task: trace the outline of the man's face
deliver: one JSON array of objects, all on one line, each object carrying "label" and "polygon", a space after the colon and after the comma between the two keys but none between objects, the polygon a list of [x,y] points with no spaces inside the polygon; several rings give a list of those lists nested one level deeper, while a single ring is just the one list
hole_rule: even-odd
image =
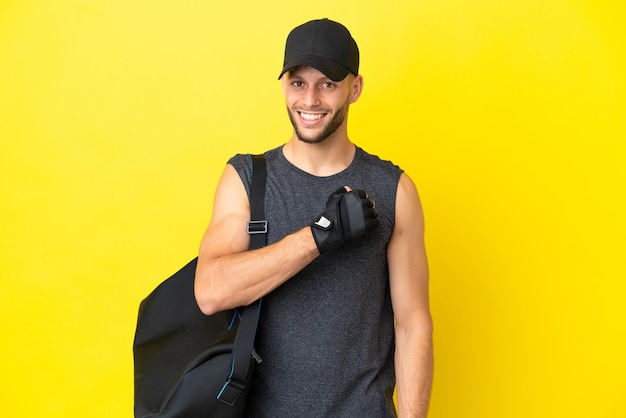
[{"label": "man's face", "polygon": [[350,75],[340,82],[335,82],[331,80],[322,73],[314,68],[302,66],[286,73],[283,78],[283,87],[288,113],[296,135],[301,141],[312,144],[321,142],[336,132],[338,128],[345,124],[346,117],[348,112],[349,104],[355,101],[352,86],[356,76]]}]

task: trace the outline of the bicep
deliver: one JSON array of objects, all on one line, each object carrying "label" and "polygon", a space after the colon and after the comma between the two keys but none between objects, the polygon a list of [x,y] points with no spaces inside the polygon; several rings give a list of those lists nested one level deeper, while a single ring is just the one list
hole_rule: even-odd
[{"label": "bicep", "polygon": [[394,313],[398,326],[403,326],[405,322],[410,322],[414,320],[430,320],[428,289],[428,264],[424,240],[424,218],[421,204],[417,190],[409,177],[404,173],[399,182],[396,200],[395,226],[388,248],[388,254],[391,294]]},{"label": "bicep", "polygon": [[246,225],[249,218],[249,203],[247,194],[243,184],[235,169],[229,164],[225,168],[218,183],[215,193],[211,220],[202,240],[200,251],[200,256],[205,259],[215,258],[224,255],[245,251],[249,245],[249,238],[246,232]]}]

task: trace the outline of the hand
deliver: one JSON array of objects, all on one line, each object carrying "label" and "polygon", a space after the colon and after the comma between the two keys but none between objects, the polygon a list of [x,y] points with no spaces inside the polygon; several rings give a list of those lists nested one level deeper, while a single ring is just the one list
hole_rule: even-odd
[{"label": "hand", "polygon": [[343,187],[332,193],[326,204],[326,210],[315,219],[311,226],[314,239],[320,253],[329,252],[354,241],[368,234],[378,226],[377,213],[374,201],[362,190],[347,190]]}]

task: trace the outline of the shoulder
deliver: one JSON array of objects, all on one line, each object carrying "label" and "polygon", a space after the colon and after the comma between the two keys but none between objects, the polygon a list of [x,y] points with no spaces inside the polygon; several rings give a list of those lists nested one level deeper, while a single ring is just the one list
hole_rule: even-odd
[{"label": "shoulder", "polygon": [[378,156],[379,155],[372,154],[357,146],[356,149],[356,154],[359,159],[364,163],[370,165],[374,167],[379,167],[388,170],[393,171],[404,172],[401,168],[389,160],[386,160]]},{"label": "shoulder", "polygon": [[382,159],[377,155],[369,153],[361,148],[357,146],[356,156],[358,162],[364,166],[366,170],[370,172],[375,176],[382,176],[390,178],[396,182],[404,171],[398,166],[389,160]]},{"label": "shoulder", "polygon": [[356,169],[360,174],[364,182],[369,187],[377,190],[379,194],[395,201],[396,194],[398,183],[404,172],[401,168],[389,160],[385,160],[376,155],[369,153],[358,147],[355,159],[357,168]]},{"label": "shoulder", "polygon": [[[246,189],[249,193],[249,188],[251,183],[253,163],[251,154],[236,154],[227,161],[228,165],[232,166],[235,170]],[[274,164],[278,154],[279,148],[276,148],[263,153],[268,165]]]}]

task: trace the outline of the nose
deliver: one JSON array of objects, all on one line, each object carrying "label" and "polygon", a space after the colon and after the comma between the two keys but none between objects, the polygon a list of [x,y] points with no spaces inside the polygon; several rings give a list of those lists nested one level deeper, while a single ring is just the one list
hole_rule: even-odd
[{"label": "nose", "polygon": [[318,90],[314,87],[308,87],[303,94],[302,101],[304,105],[310,108],[315,107],[320,105]]}]

